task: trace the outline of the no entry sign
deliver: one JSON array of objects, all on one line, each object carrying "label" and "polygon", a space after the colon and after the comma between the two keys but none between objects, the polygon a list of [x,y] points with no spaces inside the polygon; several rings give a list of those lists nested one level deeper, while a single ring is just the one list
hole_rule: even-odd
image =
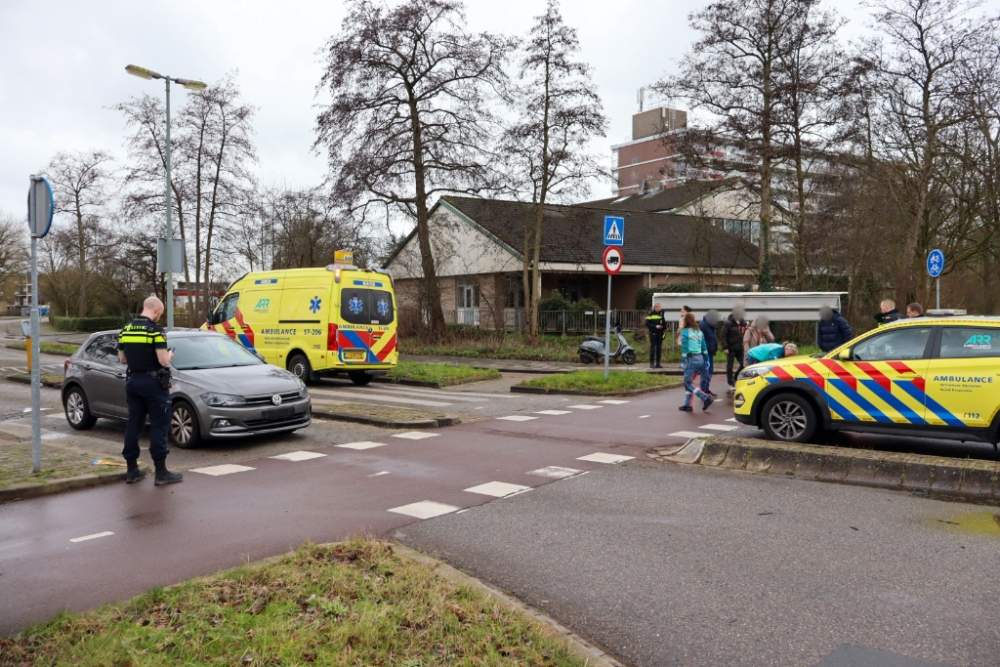
[{"label": "no entry sign", "polygon": [[622,267],[623,263],[623,254],[621,248],[614,246],[608,246],[604,252],[603,257],[603,264],[606,272],[610,275],[614,275],[618,274]]}]

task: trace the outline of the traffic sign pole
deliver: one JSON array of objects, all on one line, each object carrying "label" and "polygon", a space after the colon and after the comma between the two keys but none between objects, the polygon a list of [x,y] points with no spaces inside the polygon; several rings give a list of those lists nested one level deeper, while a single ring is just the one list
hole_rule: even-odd
[{"label": "traffic sign pole", "polygon": [[606,383],[609,379],[610,339],[611,296],[612,282],[612,276],[609,272],[608,277],[606,320],[605,354],[604,365],[604,379]]},{"label": "traffic sign pole", "polygon": [[941,306],[940,299],[940,278],[936,278],[936,310],[940,310]]},{"label": "traffic sign pole", "polygon": [[[622,251],[617,247],[618,244],[610,244],[605,249],[602,262],[608,277],[605,348],[605,369],[604,378],[607,382],[609,377],[610,343],[610,324],[611,310],[612,276],[618,273],[622,268],[624,259]],[[621,241],[621,225],[618,225],[618,238],[613,240]],[[605,243],[608,244],[607,221],[606,223]]]},{"label": "traffic sign pole", "polygon": [[40,350],[40,319],[38,289],[37,241],[48,233],[52,220],[54,204],[51,188],[47,180],[42,177],[31,175],[28,200],[28,220],[31,233],[31,287],[29,352],[31,385],[32,411],[32,472],[38,474],[41,470],[41,451]]}]

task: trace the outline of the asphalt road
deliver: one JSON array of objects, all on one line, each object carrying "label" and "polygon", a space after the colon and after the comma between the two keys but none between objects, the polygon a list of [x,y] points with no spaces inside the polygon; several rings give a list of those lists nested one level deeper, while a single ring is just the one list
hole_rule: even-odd
[{"label": "asphalt road", "polygon": [[[509,591],[635,666],[731,667],[841,665],[993,667],[1000,662],[1000,631],[996,628],[1000,589],[1000,527],[985,508],[914,497],[909,494],[712,469],[628,461],[551,484],[532,492],[402,528],[395,537]],[[967,522],[982,532],[955,525]]]},{"label": "asphalt road", "polygon": [[[561,404],[561,408],[509,414],[444,429],[406,433],[391,430],[338,432],[340,425],[317,421],[300,436],[241,445],[237,469],[188,471],[183,484],[155,488],[150,480],[131,486],[120,484],[0,505],[0,633],[9,632],[31,622],[48,618],[63,606],[77,611],[254,559],[281,553],[307,540],[330,541],[360,534],[386,535],[436,510],[456,511],[490,501],[494,496],[550,483],[557,475],[597,469],[620,457],[641,457],[648,446],[683,442],[690,430],[713,424],[704,434],[734,427],[723,404],[705,413],[679,413],[675,408],[681,394],[675,390],[627,401],[580,399]],[[220,461],[211,449],[171,453],[171,462],[198,455],[214,465]],[[324,456],[294,461],[260,458],[289,453],[290,448]],[[437,502],[403,510],[407,505]],[[9,420],[0,427],[14,428]]]}]

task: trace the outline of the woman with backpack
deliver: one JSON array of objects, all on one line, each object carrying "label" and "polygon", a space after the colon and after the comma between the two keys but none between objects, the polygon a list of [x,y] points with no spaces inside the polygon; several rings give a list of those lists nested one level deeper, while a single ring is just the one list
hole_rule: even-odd
[{"label": "woman with backpack", "polygon": [[693,394],[698,396],[703,402],[703,410],[707,409],[713,402],[713,398],[701,390],[695,383],[694,378],[707,367],[708,350],[704,335],[698,325],[693,313],[685,313],[682,321],[683,327],[680,334],[682,364],[684,371],[684,381],[686,392],[685,403],[678,409],[688,412],[694,411],[691,405]]}]

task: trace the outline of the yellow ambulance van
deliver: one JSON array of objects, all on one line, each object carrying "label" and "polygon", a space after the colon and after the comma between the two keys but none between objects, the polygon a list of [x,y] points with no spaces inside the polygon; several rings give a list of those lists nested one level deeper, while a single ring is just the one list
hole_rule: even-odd
[{"label": "yellow ambulance van", "polygon": [[398,358],[397,343],[396,305],[391,275],[381,270],[360,269],[350,265],[335,264],[324,268],[307,268],[248,273],[234,282],[202,328],[211,329],[227,335],[253,350],[269,363],[287,369],[307,383],[315,382],[319,376],[346,373],[356,385],[366,385],[375,377],[395,367]]}]

